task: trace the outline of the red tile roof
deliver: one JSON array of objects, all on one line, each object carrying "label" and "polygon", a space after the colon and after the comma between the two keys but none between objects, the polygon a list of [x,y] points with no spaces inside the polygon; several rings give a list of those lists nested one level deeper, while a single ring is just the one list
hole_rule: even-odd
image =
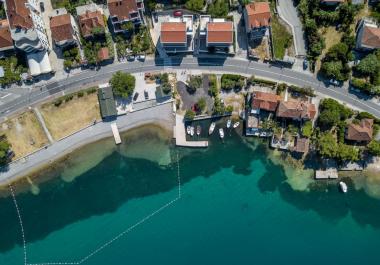
[{"label": "red tile roof", "polygon": [[102,61],[109,59],[109,49],[106,47],[102,47],[98,52],[98,58],[101,62]]},{"label": "red tile roof", "polygon": [[71,15],[69,14],[65,14],[61,15],[55,16],[50,19],[50,27],[52,35],[52,39],[58,42],[61,41],[74,39],[73,38],[74,31],[71,23]]},{"label": "red tile roof", "polygon": [[137,0],[108,0],[108,6],[110,14],[111,18],[112,17],[116,16],[120,21],[125,20],[129,20],[130,18],[129,14],[134,12],[138,12],[138,7],[136,1]]},{"label": "red tile roof", "polygon": [[232,44],[233,42],[233,23],[230,21],[226,22],[211,22],[207,24],[207,41],[210,43],[228,43]]},{"label": "red tile roof", "polygon": [[248,24],[250,28],[262,27],[263,26],[269,26],[271,16],[270,7],[268,2],[254,2],[247,5],[245,6],[248,17]]},{"label": "red tile roof", "polygon": [[187,42],[186,33],[186,23],[184,22],[165,22],[161,23],[161,32],[160,39],[162,43],[185,43]]},{"label": "red tile roof", "polygon": [[346,139],[354,141],[363,142],[368,142],[372,140],[373,132],[373,120],[371,119],[362,119],[359,124],[355,124],[351,123],[348,127],[346,135]]},{"label": "red tile roof", "polygon": [[315,105],[307,102],[301,101],[281,101],[278,107],[276,114],[276,116],[284,118],[303,119],[314,119],[314,118],[316,114],[316,110]]},{"label": "red tile roof", "polygon": [[363,31],[363,33],[361,41],[362,45],[375,48],[380,48],[380,28],[371,27],[367,26],[364,26]]},{"label": "red tile roof", "polygon": [[274,112],[276,109],[280,100],[280,96],[270,93],[256,91],[256,92],[253,93],[252,106],[253,109],[261,109]]},{"label": "red tile roof", "polygon": [[0,49],[8,47],[13,46],[13,42],[10,31],[8,22],[6,19],[0,21]]},{"label": "red tile roof", "polygon": [[11,29],[20,28],[27,29],[31,29],[33,26],[33,22],[30,16],[30,12],[28,8],[24,5],[27,1],[27,0],[6,0],[7,14],[10,26]]},{"label": "red tile roof", "polygon": [[91,11],[86,11],[86,13],[79,16],[78,21],[79,19],[79,26],[81,30],[81,32],[84,37],[88,37],[93,35],[92,30],[95,28],[100,28],[104,29],[105,26],[103,16],[101,12],[99,11],[89,12]]}]

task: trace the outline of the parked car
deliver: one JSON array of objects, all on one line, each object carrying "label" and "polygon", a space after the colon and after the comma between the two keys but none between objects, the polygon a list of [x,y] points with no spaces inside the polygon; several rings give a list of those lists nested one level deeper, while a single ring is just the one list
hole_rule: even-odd
[{"label": "parked car", "polygon": [[330,79],[329,82],[331,85],[336,86],[341,86],[341,82],[335,79]]},{"label": "parked car", "polygon": [[133,97],[133,101],[136,101],[139,95],[139,94],[140,93],[136,92]]},{"label": "parked car", "polygon": [[176,17],[181,17],[183,14],[183,12],[179,10],[175,10],[173,13],[173,16]]},{"label": "parked car", "polygon": [[139,61],[145,61],[145,55],[138,55],[137,58]]},{"label": "parked car", "polygon": [[303,68],[304,70],[308,69],[308,63],[307,59],[304,59],[303,62]]},{"label": "parked car", "polygon": [[148,100],[149,99],[149,95],[147,91],[145,90],[144,89],[144,94],[145,100]]},{"label": "parked car", "polygon": [[133,55],[129,55],[127,58],[128,61],[135,61],[136,57]]}]

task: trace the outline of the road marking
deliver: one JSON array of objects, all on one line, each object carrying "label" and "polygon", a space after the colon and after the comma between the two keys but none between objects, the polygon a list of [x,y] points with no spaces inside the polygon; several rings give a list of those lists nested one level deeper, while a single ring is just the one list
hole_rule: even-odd
[{"label": "road marking", "polygon": [[9,93],[1,97],[0,98],[3,99],[13,94]]}]

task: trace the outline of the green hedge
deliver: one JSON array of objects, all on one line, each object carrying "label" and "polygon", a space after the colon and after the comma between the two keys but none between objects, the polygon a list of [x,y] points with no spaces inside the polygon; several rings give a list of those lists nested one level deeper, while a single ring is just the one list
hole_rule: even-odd
[{"label": "green hedge", "polygon": [[271,86],[273,89],[277,84],[277,82],[269,80],[257,78],[254,78],[254,83],[257,84]]},{"label": "green hedge", "polygon": [[314,97],[316,96],[313,89],[310,87],[300,87],[293,85],[289,86],[288,89],[292,92],[296,92],[301,94],[304,95],[312,97]]}]

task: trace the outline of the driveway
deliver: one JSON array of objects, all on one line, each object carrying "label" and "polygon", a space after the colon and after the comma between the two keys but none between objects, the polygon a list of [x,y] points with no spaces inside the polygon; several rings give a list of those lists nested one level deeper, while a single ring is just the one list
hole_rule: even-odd
[{"label": "driveway", "polygon": [[306,54],[306,44],[303,31],[302,24],[298,15],[297,9],[295,5],[294,4],[293,0],[277,0],[278,4],[277,9],[280,16],[283,20],[291,26],[293,33],[293,37],[297,56],[305,56]]}]

